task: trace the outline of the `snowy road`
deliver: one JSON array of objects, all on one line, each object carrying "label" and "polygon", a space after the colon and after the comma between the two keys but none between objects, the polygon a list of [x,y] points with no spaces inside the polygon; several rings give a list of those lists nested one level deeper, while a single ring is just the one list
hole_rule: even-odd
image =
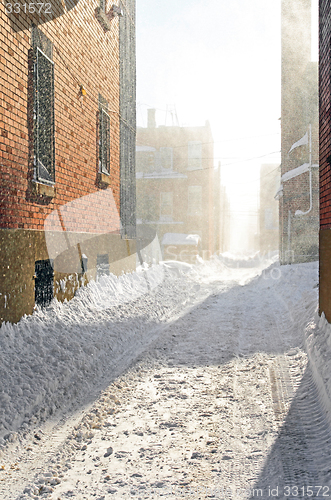
[{"label": "snowy road", "polygon": [[[262,274],[259,268],[228,269],[213,263],[184,275],[172,276],[173,287],[165,280],[157,287],[148,291],[132,305],[125,305],[126,325],[139,323],[137,342],[126,343],[109,378],[113,382],[107,386],[105,373],[99,384],[101,395],[53,424],[48,419],[42,426],[29,429],[25,436],[5,445],[0,462],[0,498],[4,500],[43,498],[54,500],[70,498],[83,499],[222,498],[226,499],[275,498],[331,498],[330,428],[326,423],[325,412],[319,403],[304,345],[304,331],[307,323],[313,320],[316,307],[317,263],[279,267],[275,264]],[[167,293],[168,310],[162,309],[162,321],[156,321],[159,313],[153,297]],[[143,303],[153,303],[155,318],[152,322],[142,318]],[[108,350],[108,361],[112,363],[111,354]]]}]

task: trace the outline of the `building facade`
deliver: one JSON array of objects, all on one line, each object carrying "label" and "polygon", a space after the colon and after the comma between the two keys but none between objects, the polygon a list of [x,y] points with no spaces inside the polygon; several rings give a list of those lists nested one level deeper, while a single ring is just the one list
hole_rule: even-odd
[{"label": "building facade", "polygon": [[320,248],[319,252],[320,258],[319,301],[319,310],[320,314],[324,313],[329,323],[331,323],[331,118],[330,114],[331,104],[331,74],[330,51],[331,25],[331,5],[330,0],[320,0],[319,7],[319,99],[320,112],[319,116],[320,132],[319,136],[320,146],[320,229],[319,234]]},{"label": "building facade", "polygon": [[0,321],[17,321],[25,314],[31,313],[36,304],[45,305],[54,297],[60,300],[71,298],[78,286],[109,272],[120,273],[135,267],[135,0],[121,1],[121,7],[97,0],[90,2],[84,1],[74,3],[42,4],[38,12],[33,9],[26,11],[26,4],[0,4],[1,33],[0,84],[0,169],[0,222],[1,274]]},{"label": "building facade", "polygon": [[[149,110],[148,127],[137,129],[137,147],[136,151],[137,165],[137,224],[149,226],[156,231],[163,251],[163,258],[167,260],[181,260],[193,263],[198,252],[203,259],[208,259],[216,250],[217,238],[215,238],[214,209],[214,199],[220,199],[219,174],[213,170],[213,139],[209,123],[202,127],[156,126],[155,110]],[[215,230],[220,233],[219,223]],[[215,192],[215,182],[218,187]]]},{"label": "building facade", "polygon": [[282,42],[281,55],[281,163],[281,186],[277,194],[279,202],[280,240],[280,261],[284,264],[296,262],[306,262],[318,259],[319,189],[318,166],[318,73],[317,62],[311,61],[311,0],[282,0],[281,9],[281,38]]}]

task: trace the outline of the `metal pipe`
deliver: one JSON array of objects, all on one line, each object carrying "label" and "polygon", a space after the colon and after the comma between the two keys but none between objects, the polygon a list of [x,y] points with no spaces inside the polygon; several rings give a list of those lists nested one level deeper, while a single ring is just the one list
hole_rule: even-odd
[{"label": "metal pipe", "polygon": [[308,166],[309,171],[310,197],[310,202],[309,209],[303,213],[300,209],[295,212],[295,216],[301,216],[306,215],[311,212],[312,208],[312,158],[312,150],[311,129],[311,123],[309,126],[309,168]]}]

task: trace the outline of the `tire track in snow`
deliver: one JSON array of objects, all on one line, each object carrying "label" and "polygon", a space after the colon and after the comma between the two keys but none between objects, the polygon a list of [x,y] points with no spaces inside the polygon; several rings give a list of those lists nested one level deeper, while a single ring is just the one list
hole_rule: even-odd
[{"label": "tire track in snow", "polygon": [[[326,421],[324,412],[319,402],[318,394],[313,379],[307,356],[303,349],[302,339],[299,346],[277,357],[269,368],[271,392],[275,416],[280,425],[277,438],[268,462],[255,487],[265,490],[272,484],[275,488],[279,487],[279,498],[289,498],[284,493],[292,492],[302,498],[311,497],[313,491],[313,498],[320,499],[325,498],[325,492],[331,497],[331,465],[329,448],[331,441],[331,430]],[[285,311],[287,318],[281,322],[281,326],[286,324],[290,334],[289,339],[294,343],[297,332],[302,333],[304,329],[305,320],[302,316],[302,308],[296,307],[291,308],[286,304]],[[274,462],[278,462],[278,472],[271,478],[268,470]],[[285,329],[281,328],[279,322],[276,322],[279,340],[284,337]],[[312,317],[314,307],[307,307],[307,313]],[[318,496],[319,486],[324,487]],[[280,302],[285,304],[284,300],[280,297]],[[313,488],[307,491],[307,487]]]},{"label": "tire track in snow", "polygon": [[[80,402],[79,406],[85,408],[83,414],[90,411],[94,400],[110,382],[118,377],[149,348],[168,327],[171,323],[190,311],[206,298],[211,291],[205,286],[200,287],[190,280],[177,281],[169,272],[171,280],[171,287],[165,282],[161,288],[142,297],[137,303],[129,304],[123,307],[123,314],[126,310],[133,318],[138,309],[145,312],[153,308],[154,303],[161,306],[159,311],[156,306],[152,311],[154,316],[161,323],[156,326],[145,324],[145,330],[143,335],[139,335],[135,343],[128,343],[125,349],[112,360],[111,369],[102,376]],[[70,437],[72,432],[72,428],[79,424],[83,413],[76,408],[72,415],[48,421],[44,426],[40,423],[40,430],[25,435],[21,446],[20,441],[8,446],[7,458],[2,460],[5,468],[1,477],[0,488],[1,500],[12,500],[22,492],[22,484],[27,483],[34,478],[43,477],[43,472],[50,473],[52,478],[56,478],[58,462],[54,468],[54,455],[60,457],[64,454],[62,450],[66,450],[66,461],[70,460],[70,456],[75,454],[77,450],[72,444]],[[13,454],[16,458],[17,466],[13,467]],[[38,439],[33,437],[37,435]]]}]

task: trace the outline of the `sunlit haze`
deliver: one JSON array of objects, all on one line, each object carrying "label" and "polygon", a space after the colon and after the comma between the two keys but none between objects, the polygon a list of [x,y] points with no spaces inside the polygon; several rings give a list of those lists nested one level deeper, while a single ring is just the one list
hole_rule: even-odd
[{"label": "sunlit haze", "polygon": [[259,171],[261,163],[278,163],[280,158],[280,2],[275,0],[231,1],[209,0],[205,1],[189,0],[163,2],[147,0],[139,0],[137,9],[137,126],[146,126],[147,108],[156,108],[157,125],[176,125],[174,111],[181,126],[203,125],[209,119],[215,144],[214,155],[214,164],[222,163],[222,183],[226,185],[232,208],[232,250],[245,250],[247,230],[252,231],[256,223],[256,211],[258,204]]}]

